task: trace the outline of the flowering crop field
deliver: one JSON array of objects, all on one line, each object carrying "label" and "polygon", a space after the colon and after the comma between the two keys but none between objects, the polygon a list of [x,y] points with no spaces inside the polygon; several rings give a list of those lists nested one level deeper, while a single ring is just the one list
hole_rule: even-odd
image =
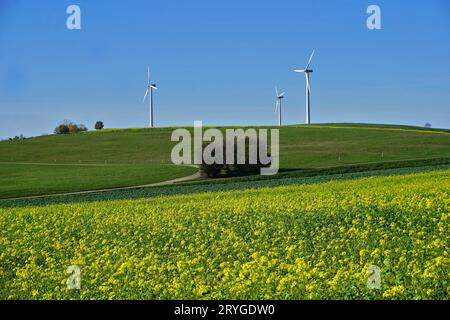
[{"label": "flowering crop field", "polygon": [[[0,299],[295,299],[450,299],[449,221],[450,217],[450,170],[433,172],[383,177],[374,177],[303,185],[158,197],[145,199],[105,201],[0,209]],[[81,270],[81,290],[67,289],[67,267],[77,265]],[[367,285],[373,275],[367,272],[375,267],[379,272],[379,286],[375,288]]]}]

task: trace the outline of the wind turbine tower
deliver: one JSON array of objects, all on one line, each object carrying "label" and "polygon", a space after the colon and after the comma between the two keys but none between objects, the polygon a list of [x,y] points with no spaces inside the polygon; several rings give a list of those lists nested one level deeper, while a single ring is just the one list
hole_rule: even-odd
[{"label": "wind turbine tower", "polygon": [[154,126],[154,121],[153,102],[153,90],[157,90],[156,84],[152,83],[151,84],[150,73],[150,67],[148,67],[148,78],[147,87],[144,98],[143,97],[143,102],[145,102],[145,100],[148,94],[150,93],[150,97],[149,101],[150,105],[150,127],[153,128]]},{"label": "wind turbine tower", "polygon": [[313,70],[309,68],[313,57],[315,53],[315,49],[314,49],[306,66],[305,69],[294,70],[294,72],[300,73],[304,73],[305,74],[306,82],[306,124],[310,124],[311,122],[311,110],[310,101],[311,103],[310,94],[310,75],[313,71]]},{"label": "wind turbine tower", "polygon": [[278,125],[281,126],[282,124],[282,99],[284,99],[285,92],[283,92],[280,94],[277,87],[275,87],[276,97],[276,107],[275,112],[278,112]]}]

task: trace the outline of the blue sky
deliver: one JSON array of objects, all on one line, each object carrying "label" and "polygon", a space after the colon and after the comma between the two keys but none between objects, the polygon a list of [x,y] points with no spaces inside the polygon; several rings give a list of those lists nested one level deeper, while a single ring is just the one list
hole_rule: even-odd
[{"label": "blue sky", "polygon": [[[428,121],[435,127],[450,127],[450,2],[446,0],[416,1],[344,0],[270,1],[152,0],[108,1],[0,0],[0,139],[23,133],[28,136],[50,133],[61,120],[67,119],[92,127],[96,120],[103,120],[107,127],[148,126],[148,104],[142,103],[146,82],[146,67],[150,63],[154,80],[159,87],[155,97],[155,116],[157,125],[193,125],[194,120],[201,120],[208,125],[227,125],[276,124],[274,85],[287,91],[283,112],[284,123],[304,123],[305,79],[292,70],[304,66],[313,47],[317,50],[312,66],[312,122],[366,122],[422,125]],[[82,29],[71,31],[66,28],[66,8],[72,4],[80,5],[82,14]],[[371,4],[380,5],[382,14],[382,30],[368,30],[366,26],[366,9]]]}]

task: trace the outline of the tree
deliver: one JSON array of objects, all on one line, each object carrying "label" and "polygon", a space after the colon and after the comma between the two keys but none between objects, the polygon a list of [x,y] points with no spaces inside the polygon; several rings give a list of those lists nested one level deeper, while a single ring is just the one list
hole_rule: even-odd
[{"label": "tree", "polygon": [[85,125],[81,124],[78,125],[70,121],[66,120],[64,120],[55,128],[54,133],[57,134],[72,134],[77,133],[81,131],[87,131],[87,127]]},{"label": "tree", "polygon": [[104,123],[101,121],[97,121],[95,124],[95,129],[98,130],[102,130],[104,127]]},{"label": "tree", "polygon": [[77,133],[78,131],[78,126],[74,123],[70,122],[68,125],[69,133]]},{"label": "tree", "polygon": [[55,134],[68,134],[70,133],[69,128],[66,124],[61,124],[57,126],[54,131]]},{"label": "tree", "polygon": [[429,123],[426,123],[425,126],[426,128],[430,128],[433,126]]}]

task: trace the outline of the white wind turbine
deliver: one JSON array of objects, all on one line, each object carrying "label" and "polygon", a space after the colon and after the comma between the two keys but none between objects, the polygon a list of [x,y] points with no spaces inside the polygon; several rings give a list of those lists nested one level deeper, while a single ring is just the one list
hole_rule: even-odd
[{"label": "white wind turbine", "polygon": [[275,87],[276,97],[276,107],[275,112],[278,112],[278,125],[281,126],[282,124],[282,99],[284,99],[285,92],[283,92],[280,94],[277,87]]},{"label": "white wind turbine", "polygon": [[153,90],[157,90],[156,84],[152,84],[150,80],[150,67],[148,67],[148,78],[147,87],[143,101],[144,103],[146,98],[150,91],[150,102],[149,100],[150,106],[150,125],[151,129],[154,125],[153,116]]},{"label": "white wind turbine", "polygon": [[313,70],[309,68],[313,57],[315,53],[315,49],[314,49],[306,66],[305,69],[301,70],[293,70],[298,73],[303,73],[305,74],[306,82],[306,124],[310,124],[311,123],[311,119],[310,98],[310,78],[309,80],[310,75],[309,74],[313,72]]}]

